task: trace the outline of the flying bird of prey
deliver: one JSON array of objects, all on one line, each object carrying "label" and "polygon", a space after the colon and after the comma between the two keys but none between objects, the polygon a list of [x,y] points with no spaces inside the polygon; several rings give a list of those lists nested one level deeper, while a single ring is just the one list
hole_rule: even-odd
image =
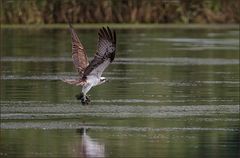
[{"label": "flying bird of prey", "polygon": [[88,104],[90,101],[89,97],[86,95],[91,88],[106,82],[108,80],[104,77],[101,77],[104,70],[108,67],[110,63],[112,63],[115,57],[116,45],[116,34],[114,30],[109,29],[109,27],[105,28],[104,27],[100,29],[98,33],[98,37],[97,50],[93,59],[89,64],[88,59],[86,52],[86,50],[83,45],[80,41],[76,33],[71,24],[69,24],[71,34],[72,44],[72,58],[74,66],[78,73],[79,77],[78,79],[65,79],[61,80],[63,81],[70,84],[78,86],[82,86],[82,90],[80,94],[80,95],[75,96],[81,101],[83,105]]}]

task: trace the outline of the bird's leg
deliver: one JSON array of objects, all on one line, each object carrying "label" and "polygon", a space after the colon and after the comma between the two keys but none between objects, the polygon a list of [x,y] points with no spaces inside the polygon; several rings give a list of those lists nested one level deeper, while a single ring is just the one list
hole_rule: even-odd
[{"label": "bird's leg", "polygon": [[81,100],[81,101],[83,105],[88,104],[90,101],[89,97],[86,95],[89,90],[91,89],[92,85],[90,84],[85,84],[84,86],[83,84],[82,91],[83,96]]}]

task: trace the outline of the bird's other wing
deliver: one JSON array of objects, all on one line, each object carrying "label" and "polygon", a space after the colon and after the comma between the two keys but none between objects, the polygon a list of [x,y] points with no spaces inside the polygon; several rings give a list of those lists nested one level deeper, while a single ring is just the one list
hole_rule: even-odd
[{"label": "bird's other wing", "polygon": [[86,82],[78,79],[62,79],[63,82],[73,85],[79,86],[83,86],[85,83]]},{"label": "bird's other wing", "polygon": [[82,75],[85,69],[89,64],[88,59],[85,48],[84,48],[77,35],[71,24],[69,22],[70,33],[71,31],[72,47],[72,58],[74,66],[77,71],[82,78]]},{"label": "bird's other wing", "polygon": [[112,31],[108,28],[110,27],[104,28],[103,26],[103,28],[99,30],[98,35],[99,36],[98,38],[97,51],[93,59],[85,70],[83,75],[83,79],[87,77],[90,74],[99,77],[103,74],[102,73],[110,63],[114,60],[115,56],[116,44],[116,35],[115,31]]}]

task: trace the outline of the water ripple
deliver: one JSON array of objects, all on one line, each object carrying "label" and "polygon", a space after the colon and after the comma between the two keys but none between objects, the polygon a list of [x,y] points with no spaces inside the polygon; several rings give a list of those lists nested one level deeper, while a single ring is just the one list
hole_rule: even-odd
[{"label": "water ripple", "polygon": [[165,42],[169,42],[173,44],[172,45],[176,47],[172,48],[170,49],[181,50],[238,50],[239,48],[239,40],[235,38],[222,39],[200,38],[201,39],[197,38],[155,38],[150,40]]},{"label": "water ripple", "polygon": [[[211,58],[199,58],[179,57],[174,57],[166,58],[168,57],[164,58],[118,58],[112,63],[115,64],[121,64],[140,65],[188,65],[231,65],[238,64],[240,63],[238,59],[231,59]],[[71,58],[61,57],[2,57],[1,60],[3,62],[72,62]]]},{"label": "water ripple", "polygon": [[5,122],[1,123],[1,128],[4,129],[24,129],[28,128],[39,129],[45,129],[43,130],[50,129],[79,129],[83,128],[87,129],[102,130],[121,131],[125,131],[132,132],[130,131],[139,132],[159,132],[164,131],[168,132],[183,131],[223,131],[238,132],[239,130],[240,129],[232,128],[212,128],[192,127],[181,127],[162,128],[142,127],[138,127],[118,126],[104,126],[92,125],[88,125],[76,122],[65,122],[53,121],[50,121],[46,122]]},{"label": "water ripple", "polygon": [[[67,75],[60,75],[62,76],[54,75],[48,75],[32,76],[26,76],[10,75],[2,75],[1,78],[3,80],[50,80],[59,81],[63,79],[64,79],[68,78],[66,79],[72,78],[70,79],[75,79],[79,78],[75,75],[76,77],[71,76]],[[113,80],[130,80],[134,78],[129,77],[107,77],[108,79]]]},{"label": "water ripple", "polygon": [[[223,114],[235,114],[239,113],[239,105],[194,105],[184,106],[180,105],[164,106],[155,105],[151,104],[147,106],[143,106],[139,105],[137,106],[127,105],[128,102],[121,102],[121,105],[116,104],[112,105],[106,105],[96,104],[88,106],[81,106],[77,103],[58,104],[38,103],[11,102],[7,102],[1,101],[1,119],[34,119],[65,118],[77,118],[81,116],[109,117],[116,118],[144,117],[157,118],[170,118],[192,116],[211,116]],[[149,103],[155,102],[157,101],[149,100]],[[116,101],[121,101],[120,99]],[[136,100],[139,102],[140,100]]]}]

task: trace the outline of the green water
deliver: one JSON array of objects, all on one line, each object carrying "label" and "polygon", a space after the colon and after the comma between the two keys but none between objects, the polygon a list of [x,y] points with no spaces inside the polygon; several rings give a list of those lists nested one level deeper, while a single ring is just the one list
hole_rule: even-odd
[{"label": "green water", "polygon": [[[110,80],[110,82],[92,89],[89,93],[91,100],[91,105],[83,106],[74,96],[80,92],[80,88],[63,83],[59,79],[76,77],[71,60],[71,53],[70,34],[66,28],[50,29],[28,29],[20,28],[16,29],[6,28],[2,29],[1,54],[1,150],[0,157],[142,157],[190,157],[215,157],[222,158],[239,157],[240,139],[239,130],[239,31],[235,29],[193,28],[184,29],[170,28],[163,28],[135,29],[117,29],[117,53],[114,63],[102,74]],[[90,57],[94,55],[96,49],[97,35],[97,29],[77,29],[79,36],[86,48]]]}]

